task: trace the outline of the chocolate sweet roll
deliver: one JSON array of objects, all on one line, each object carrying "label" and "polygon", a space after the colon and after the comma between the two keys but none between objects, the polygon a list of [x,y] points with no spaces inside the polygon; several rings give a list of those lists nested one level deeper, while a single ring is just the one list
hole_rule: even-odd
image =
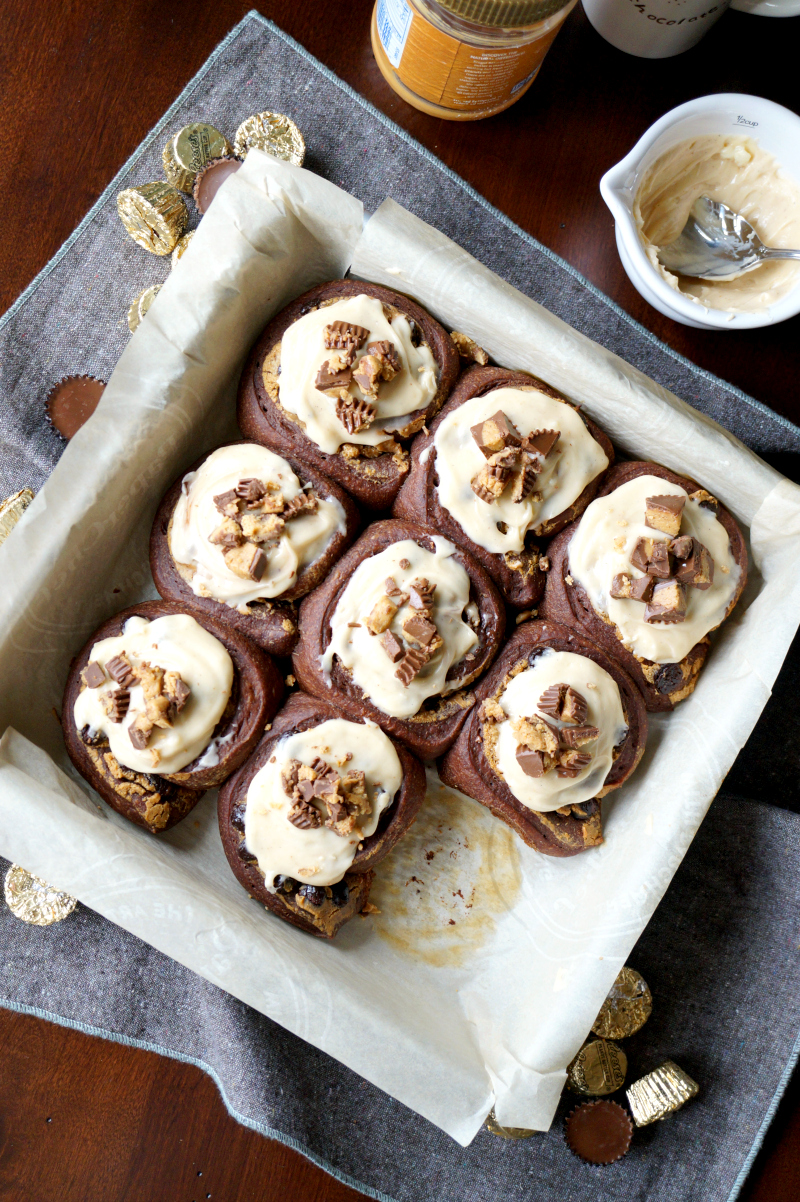
[{"label": "chocolate sweet roll", "polygon": [[429,525],[460,544],[482,564],[509,603],[524,609],[537,604],[544,590],[545,577],[539,566],[541,538],[551,536],[581,514],[594,496],[615,452],[605,434],[550,386],[528,374],[490,366],[474,366],[464,373],[429,432],[413,442],[411,471],[394,503],[393,515]]},{"label": "chocolate sweet roll", "polygon": [[256,443],[240,442],[218,448],[195,463],[174,482],[159,506],[151,534],[150,559],[155,585],[162,596],[235,627],[272,654],[289,655],[297,637],[297,608],[294,602],[318,585],[354,537],[359,521],[355,505],[343,489],[296,459],[287,459]]},{"label": "chocolate sweet roll", "polygon": [[612,468],[599,494],[580,519],[560,533],[549,546],[550,568],[540,613],[547,618],[577,628],[616,657],[639,685],[650,711],[668,711],[692,692],[709,650],[709,633],[719,626],[738,601],[747,579],[747,553],[742,534],[732,516],[715,498],[694,481],[652,462],[623,462]]},{"label": "chocolate sweet roll", "polygon": [[453,341],[433,318],[407,297],[379,286],[353,280],[340,280],[319,285],[291,303],[270,322],[251,353],[241,379],[238,406],[238,423],[245,435],[285,455],[296,456],[331,477],[371,509],[389,508],[408,470],[408,440],[438,413],[459,372],[459,356]]},{"label": "chocolate sweet roll", "polygon": [[432,531],[405,521],[389,520],[370,525],[327,578],[300,606],[300,639],[293,656],[294,673],[305,691],[333,702],[344,715],[355,719],[370,718],[425,759],[440,755],[453,742],[474,700],[469,687],[491,663],[503,638],[505,619],[503,604],[486,571],[461,548]]},{"label": "chocolate sweet roll", "polygon": [[600,798],[626,781],[642,757],[647,735],[647,712],[639,688],[614,658],[573,628],[546,621],[532,621],[519,626],[486,678],[475,688],[476,704],[455,743],[440,764],[440,778],[484,805],[515,830],[527,845],[552,856],[572,856],[602,842]]},{"label": "chocolate sweet roll", "polygon": [[76,768],[108,804],[122,816],[153,833],[163,832],[187,816],[206,790],[222,783],[251,753],[279,705],[283,689],[283,679],[268,656],[243,635],[206,614],[186,612],[180,604],[152,600],[119,612],[97,630],[73,663],[64,693],[62,723],[67,750]]},{"label": "chocolate sweet roll", "polygon": [[278,916],[314,935],[330,938],[367,903],[374,866],[383,859],[415,819],[425,796],[425,773],[419,760],[372,723],[345,720],[335,705],[296,692],[286,704],[251,758],[220,792],[218,810],[222,842],[232,870],[245,889]]}]

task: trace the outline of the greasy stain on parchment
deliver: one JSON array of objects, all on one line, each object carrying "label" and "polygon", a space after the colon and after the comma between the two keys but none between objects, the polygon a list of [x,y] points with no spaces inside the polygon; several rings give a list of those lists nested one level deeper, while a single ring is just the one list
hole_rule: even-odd
[{"label": "greasy stain on parchment", "polygon": [[369,899],[382,913],[372,916],[373,930],[396,950],[437,967],[461,967],[493,935],[496,918],[515,904],[521,881],[518,852],[513,833],[482,806],[429,779],[426,800],[413,826],[378,868]]}]

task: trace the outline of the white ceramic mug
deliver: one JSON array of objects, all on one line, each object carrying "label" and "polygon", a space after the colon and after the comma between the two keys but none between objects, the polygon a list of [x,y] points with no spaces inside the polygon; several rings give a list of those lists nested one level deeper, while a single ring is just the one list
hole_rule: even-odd
[{"label": "white ceramic mug", "polygon": [[694,46],[723,14],[731,0],[583,0],[584,9],[591,24],[602,37],[618,49],[635,56],[647,58],[664,58],[679,54]]}]

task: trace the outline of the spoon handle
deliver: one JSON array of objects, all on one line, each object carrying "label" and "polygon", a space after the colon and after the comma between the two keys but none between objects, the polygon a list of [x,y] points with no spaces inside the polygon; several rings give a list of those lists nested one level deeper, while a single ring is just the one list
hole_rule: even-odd
[{"label": "spoon handle", "polygon": [[800,250],[776,248],[762,247],[759,251],[759,257],[761,260],[774,259],[783,259],[796,260],[800,261]]}]

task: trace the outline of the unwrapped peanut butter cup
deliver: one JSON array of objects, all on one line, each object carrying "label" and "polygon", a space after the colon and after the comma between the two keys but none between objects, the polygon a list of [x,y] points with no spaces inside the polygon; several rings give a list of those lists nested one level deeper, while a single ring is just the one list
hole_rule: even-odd
[{"label": "unwrapped peanut butter cup", "polygon": [[614,1043],[600,1038],[587,1042],[567,1068],[567,1084],[573,1092],[594,1096],[600,1096],[610,1094],[621,1088],[624,1083],[627,1070],[627,1058],[624,1052]]},{"label": "unwrapped peanut butter cup", "polygon": [[212,125],[205,123],[190,123],[185,126],[172,137],[165,147],[162,156],[162,160],[167,181],[174,187],[185,193],[191,193],[197,174],[212,160],[231,154],[231,147],[224,135]]},{"label": "unwrapped peanut butter cup", "polygon": [[61,436],[68,440],[72,438],[94,412],[106,387],[106,383],[90,376],[69,376],[64,378],[55,385],[47,398],[46,411],[48,420]]},{"label": "unwrapped peanut butter cup", "polygon": [[645,1024],[652,1011],[652,995],[645,981],[635,969],[625,966],[620,971],[592,1027],[592,1032],[603,1039],[612,1040],[625,1038],[634,1034]]},{"label": "unwrapped peanut butter cup", "polygon": [[10,910],[17,918],[30,924],[43,926],[64,920],[77,906],[77,899],[62,891],[56,889],[18,865],[11,865],[5,877],[4,888],[5,898]]},{"label": "unwrapped peanut butter cup", "polygon": [[635,1082],[626,1092],[636,1126],[643,1126],[662,1119],[682,1107],[688,1100],[699,1092],[699,1085],[673,1061],[666,1061],[657,1069]]},{"label": "unwrapped peanut butter cup", "polygon": [[126,189],[117,196],[117,204],[119,216],[128,234],[143,248],[159,256],[167,255],[174,249],[188,222],[188,211],[180,192],[163,181],[157,181]]},{"label": "unwrapped peanut butter cup", "polygon": [[209,162],[198,174],[194,182],[193,195],[197,207],[201,214],[205,214],[221,186],[229,176],[235,173],[242,165],[242,160],[231,156],[217,158]]},{"label": "unwrapped peanut butter cup", "polygon": [[127,315],[127,323],[131,333],[135,332],[152,304],[162,285],[151,285],[140,293],[130,305]]},{"label": "unwrapped peanut butter cup", "polygon": [[624,1108],[615,1102],[603,1099],[598,1101],[583,1103],[570,1113],[565,1122],[565,1138],[571,1152],[591,1164],[606,1165],[621,1159],[629,1150],[633,1132],[631,1120]]},{"label": "unwrapped peanut butter cup", "polygon": [[240,158],[244,158],[250,149],[256,148],[279,158],[293,163],[298,166],[302,166],[306,150],[304,138],[294,121],[286,115],[269,111],[265,111],[247,118],[239,127],[235,135],[234,154]]}]

